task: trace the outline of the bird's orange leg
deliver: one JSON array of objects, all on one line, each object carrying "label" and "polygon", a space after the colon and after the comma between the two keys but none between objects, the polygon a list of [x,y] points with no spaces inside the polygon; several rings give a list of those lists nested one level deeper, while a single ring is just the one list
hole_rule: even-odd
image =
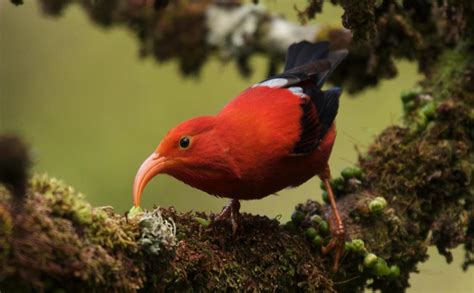
[{"label": "bird's orange leg", "polygon": [[220,214],[216,216],[214,220],[217,221],[221,221],[227,219],[231,219],[233,235],[235,237],[236,233],[240,219],[240,203],[238,199],[231,199],[228,203],[223,209]]},{"label": "bird's orange leg", "polygon": [[[330,227],[332,238],[328,244],[322,248],[322,253],[326,254],[333,250],[334,250],[334,258],[333,271],[336,272],[338,268],[340,258],[341,258],[344,252],[345,236],[345,231],[344,226],[339,213],[337,207],[333,191],[329,182],[329,176],[320,176],[325,186],[328,193],[328,198],[330,202],[332,213],[330,220]],[[325,172],[329,175],[329,171]]]}]

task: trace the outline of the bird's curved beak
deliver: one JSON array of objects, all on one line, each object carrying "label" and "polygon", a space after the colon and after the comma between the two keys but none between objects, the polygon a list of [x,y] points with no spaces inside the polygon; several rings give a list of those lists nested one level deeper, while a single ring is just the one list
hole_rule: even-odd
[{"label": "bird's curved beak", "polygon": [[142,193],[147,183],[155,176],[159,174],[164,172],[164,168],[165,168],[167,164],[167,158],[160,155],[156,153],[151,154],[142,164],[139,169],[136,175],[134,180],[133,193],[133,201],[135,206],[137,207],[140,205],[140,201]]}]

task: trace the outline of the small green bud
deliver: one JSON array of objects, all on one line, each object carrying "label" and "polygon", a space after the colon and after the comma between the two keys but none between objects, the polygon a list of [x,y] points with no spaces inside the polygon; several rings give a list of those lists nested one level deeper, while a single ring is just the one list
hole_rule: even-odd
[{"label": "small green bud", "polygon": [[313,239],[313,243],[317,246],[321,246],[322,242],[323,242],[323,238],[319,235],[316,235]]},{"label": "small green bud", "polygon": [[329,230],[329,226],[327,222],[323,220],[319,223],[319,231],[324,235],[328,234]]},{"label": "small green bud", "polygon": [[371,213],[380,213],[383,209],[382,203],[380,201],[376,200],[372,200],[369,204],[369,209]]},{"label": "small green bud", "polygon": [[370,212],[375,214],[380,213],[381,213],[383,209],[387,206],[387,201],[382,197],[376,197],[376,198],[372,200],[369,204],[369,208]]},{"label": "small green bud", "polygon": [[415,118],[414,122],[415,124],[415,130],[420,131],[424,130],[426,127],[428,123],[428,119],[424,114],[420,112]]},{"label": "small green bud", "polygon": [[404,107],[405,112],[408,112],[414,109],[416,105],[414,101],[409,101],[403,104],[403,109]]},{"label": "small green bud", "polygon": [[364,178],[363,177],[363,173],[362,169],[358,167],[354,167],[353,171],[355,176],[355,178],[360,179]]},{"label": "small green bud", "polygon": [[341,176],[345,179],[357,178],[360,179],[362,178],[362,171],[360,168],[356,167],[345,167],[341,172]]},{"label": "small green bud", "polygon": [[327,191],[323,191],[322,194],[322,198],[325,203],[329,203],[330,202],[329,200],[329,196]]},{"label": "small green bud", "polygon": [[352,243],[353,249],[355,252],[361,252],[365,251],[365,244],[363,240],[359,239],[355,239],[351,241],[353,242]]},{"label": "small green bud", "polygon": [[432,119],[436,116],[436,110],[437,110],[435,105],[433,102],[429,102],[421,108],[420,113],[424,115],[426,117],[431,120]]},{"label": "small green bud", "polygon": [[405,103],[411,101],[416,98],[416,97],[422,93],[422,91],[421,87],[417,86],[413,88],[408,90],[403,90],[401,93],[401,98],[404,104]]},{"label": "small green bud", "polygon": [[210,225],[210,221],[206,219],[199,217],[197,217],[197,216],[193,218],[200,224],[205,227],[208,227]]},{"label": "small green bud", "polygon": [[374,199],[377,200],[381,202],[384,208],[387,206],[387,202],[385,198],[381,196],[379,196]]},{"label": "small green bud", "polygon": [[353,168],[351,167],[348,167],[344,168],[341,172],[341,176],[346,179],[349,179],[354,177],[353,170]]},{"label": "small green bud", "polygon": [[344,251],[349,252],[353,250],[353,246],[351,242],[345,242],[344,249]]},{"label": "small green bud", "polygon": [[376,262],[372,268],[372,272],[377,276],[386,276],[390,273],[390,269],[387,264],[385,260],[382,258],[378,257]]},{"label": "small green bud", "polygon": [[137,216],[142,215],[144,212],[144,210],[140,207],[133,206],[129,211],[127,215],[128,218],[133,218]]},{"label": "small green bud", "polygon": [[364,266],[367,268],[372,268],[376,263],[378,258],[375,254],[371,253],[368,253],[364,258]]},{"label": "small green bud", "polygon": [[311,218],[310,218],[312,222],[320,224],[318,223],[321,222],[323,220],[320,215],[314,214],[316,215],[311,216]]},{"label": "small green bud", "polygon": [[342,177],[338,177],[330,180],[330,185],[331,185],[333,189],[338,190],[342,189],[344,186],[345,181],[344,180]]},{"label": "small green bud", "polygon": [[400,268],[396,265],[391,265],[389,269],[390,271],[388,275],[392,278],[396,278],[400,276]]},{"label": "small green bud", "polygon": [[304,220],[305,216],[301,211],[294,211],[291,217],[292,221],[295,223],[300,223]]},{"label": "small green bud", "polygon": [[310,238],[314,238],[317,234],[317,232],[315,228],[311,227],[306,230],[306,235]]}]

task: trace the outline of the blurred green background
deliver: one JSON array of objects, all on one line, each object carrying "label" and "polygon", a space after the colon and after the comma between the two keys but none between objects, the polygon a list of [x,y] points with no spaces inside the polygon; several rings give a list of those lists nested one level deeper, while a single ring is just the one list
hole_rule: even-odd
[{"label": "blurred green background", "polygon": [[[208,63],[198,79],[184,79],[179,74],[176,64],[170,63],[157,65],[153,59],[138,59],[138,44],[126,28],[101,29],[91,24],[86,15],[78,6],[72,6],[58,19],[42,16],[37,1],[28,1],[23,6],[15,7],[5,0],[0,2],[0,132],[17,133],[26,139],[34,152],[35,164],[34,171],[51,175],[62,179],[87,195],[88,200],[95,205],[113,205],[119,213],[131,208],[131,190],[133,178],[140,164],[153,150],[167,131],[178,123],[194,116],[215,113],[233,97],[250,84],[265,78],[266,62],[263,58],[251,59],[256,69],[253,75],[247,80],[240,77],[233,64],[223,65],[216,59]],[[343,95],[338,116],[338,137],[330,163],[333,173],[337,174],[343,168],[356,162],[357,156],[355,145],[363,152],[378,133],[389,124],[401,122],[400,90],[412,87],[419,78],[414,64],[399,62],[400,73],[398,79],[386,81],[378,87],[364,92],[357,97]],[[431,259],[420,267],[421,274],[413,275],[411,292],[474,292],[474,275],[472,271],[463,273],[460,267],[463,249],[456,249],[454,265],[448,265],[432,248]],[[162,176],[155,179],[148,185],[143,197],[143,206],[150,208],[155,204],[162,206],[174,206],[181,211],[196,210],[218,212],[227,201],[215,198],[185,185],[170,177]],[[295,205],[309,198],[320,198],[319,179],[314,179],[300,187],[279,192],[279,196],[270,196],[262,200],[242,202],[243,212],[263,214],[273,217],[281,215],[284,222],[288,219]],[[271,10],[296,20],[296,13],[293,9],[293,1],[273,1],[264,2]],[[338,24],[341,11],[328,5],[324,14],[318,17],[317,21]],[[295,1],[301,8],[305,1]]]}]

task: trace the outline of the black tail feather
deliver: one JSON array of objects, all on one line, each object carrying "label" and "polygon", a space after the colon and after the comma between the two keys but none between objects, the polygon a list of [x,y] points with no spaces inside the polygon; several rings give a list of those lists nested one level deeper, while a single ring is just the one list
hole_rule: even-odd
[{"label": "black tail feather", "polygon": [[303,41],[301,42],[292,44],[288,49],[285,66],[284,70],[285,72],[294,68],[299,67],[306,64],[316,60],[322,59],[328,55],[329,49],[329,42],[325,42],[311,43],[307,41]]},{"label": "black tail feather", "polygon": [[[323,84],[329,76],[343,60],[348,54],[348,50],[329,51],[329,42],[319,42],[314,44],[306,41],[293,44],[288,48],[287,61],[285,67],[285,72],[281,75],[290,81],[287,86],[301,86],[305,94],[311,97],[311,101],[316,106],[320,127],[320,139],[324,136],[336,117],[339,105],[339,98],[342,92],[341,88],[334,87],[326,91],[320,90]],[[288,77],[294,77],[293,79]]]},{"label": "black tail feather", "polygon": [[337,51],[332,51],[328,53],[326,60],[328,60],[331,64],[330,69],[318,75],[317,84],[320,88],[326,80],[330,75],[336,68],[345,58],[347,56],[348,52],[347,50],[339,50]]},{"label": "black tail feather", "polygon": [[318,87],[321,87],[322,85],[329,76],[348,54],[348,50],[329,51],[329,42],[325,42],[311,43],[307,41],[303,41],[291,45],[288,50],[286,63],[285,65],[284,72],[291,72],[296,71],[300,68],[304,68],[309,66],[313,63],[322,63],[318,66],[321,67],[326,62],[330,62],[329,69],[320,72],[313,77]]}]

